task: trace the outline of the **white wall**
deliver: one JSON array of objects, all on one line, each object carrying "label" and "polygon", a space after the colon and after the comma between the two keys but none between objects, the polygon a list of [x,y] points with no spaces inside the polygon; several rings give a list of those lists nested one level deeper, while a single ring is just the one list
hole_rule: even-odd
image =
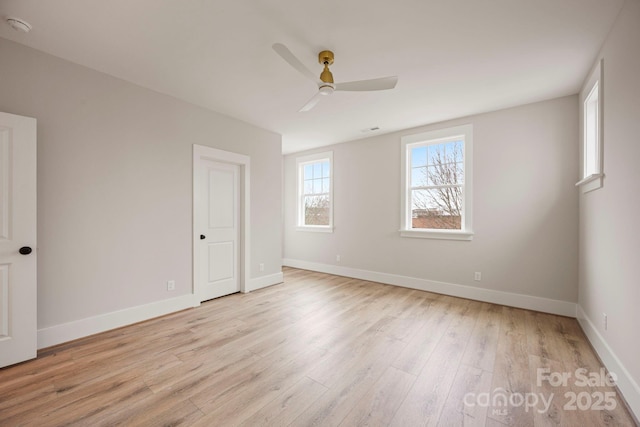
[{"label": "white wall", "polygon": [[[638,276],[640,257],[640,168],[640,2],[633,0],[626,2],[597,59],[604,58],[604,182],[602,188],[580,196],[579,301],[581,323],[607,366],[621,377],[619,385],[636,414],[640,417],[640,283]],[[608,315],[608,329],[604,330],[603,313]]]},{"label": "white wall", "polygon": [[[332,146],[313,151],[334,150],[335,231],[330,234],[295,231],[296,209],[295,158],[314,151],[287,155],[284,162],[285,240],[284,264],[316,268],[346,274],[368,272],[384,273],[365,277],[387,278],[389,283],[410,285],[415,282],[405,277],[427,280],[425,287],[453,294],[509,302],[509,298],[501,299],[507,292],[563,302],[560,312],[574,316],[577,299],[578,197],[574,186],[578,170],[578,105],[576,95],[518,107]],[[399,238],[400,216],[400,136],[465,123],[473,123],[474,152],[473,165],[473,220],[475,236],[471,242]],[[547,310],[552,301],[545,301],[535,309]],[[473,281],[475,271],[482,272],[482,282]],[[341,263],[336,262],[336,254],[341,255]]]},{"label": "white wall", "polygon": [[[275,276],[281,272],[282,233],[281,228],[281,185],[282,163],[280,136],[247,124],[5,40],[0,38],[0,110],[38,118],[38,323],[40,330],[192,293],[192,144],[200,144],[251,156],[251,276]],[[176,280],[176,292],[166,292],[166,280]],[[265,272],[258,272],[258,263],[265,263]]]}]

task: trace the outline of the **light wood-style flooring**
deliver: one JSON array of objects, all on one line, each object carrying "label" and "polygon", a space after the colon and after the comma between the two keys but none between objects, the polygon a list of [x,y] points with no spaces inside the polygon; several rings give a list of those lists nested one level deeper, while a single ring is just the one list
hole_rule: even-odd
[{"label": "light wood-style flooring", "polygon": [[[398,426],[634,426],[615,387],[576,384],[575,369],[585,368],[585,373],[599,373],[602,367],[575,319],[561,317],[325,274],[285,268],[285,283],[247,294],[237,294],[205,303],[200,307],[43,350],[35,360],[0,370],[0,426],[237,426],[359,426],[363,425]],[[538,380],[540,367],[551,375],[572,374],[565,385]],[[572,404],[570,396],[580,397]]]}]

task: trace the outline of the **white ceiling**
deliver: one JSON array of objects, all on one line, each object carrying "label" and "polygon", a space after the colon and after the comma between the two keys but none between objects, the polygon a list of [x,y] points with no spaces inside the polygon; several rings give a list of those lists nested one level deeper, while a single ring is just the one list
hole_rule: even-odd
[{"label": "white ceiling", "polygon": [[[34,26],[28,35],[1,24],[0,36],[109,74],[282,134],[285,153],[374,135],[361,130],[379,126],[382,133],[576,93],[625,0],[327,0],[323,2],[293,0],[0,0],[0,16],[18,16]],[[360,93],[336,92],[307,113],[297,111],[318,89],[279,57],[270,47],[276,42],[284,43],[310,70],[321,72],[316,56],[320,50],[333,49],[337,60],[331,68],[337,82],[397,75],[400,81],[393,91]]]}]

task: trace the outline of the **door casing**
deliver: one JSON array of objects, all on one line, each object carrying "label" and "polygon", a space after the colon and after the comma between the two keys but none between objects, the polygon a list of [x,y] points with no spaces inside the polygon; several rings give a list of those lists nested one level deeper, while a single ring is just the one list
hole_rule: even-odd
[{"label": "door casing", "polygon": [[199,294],[200,251],[199,238],[200,233],[196,219],[197,200],[201,190],[199,177],[203,167],[202,160],[208,160],[216,162],[238,165],[240,170],[240,235],[239,240],[240,246],[239,261],[240,283],[240,291],[244,293],[249,292],[250,264],[250,162],[249,156],[205,146],[193,144],[193,193],[192,202],[193,210],[192,220],[193,226],[192,235],[193,251],[192,255],[193,261],[193,289],[194,301],[195,305],[200,305]]}]

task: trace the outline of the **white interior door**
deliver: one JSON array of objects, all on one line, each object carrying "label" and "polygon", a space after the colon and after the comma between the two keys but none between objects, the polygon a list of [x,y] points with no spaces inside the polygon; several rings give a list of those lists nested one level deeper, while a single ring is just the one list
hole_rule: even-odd
[{"label": "white interior door", "polygon": [[199,190],[200,194],[196,215],[196,222],[200,235],[195,237],[199,239],[199,277],[198,296],[201,302],[240,291],[239,263],[240,199],[240,190],[239,181],[240,169],[238,165],[218,162],[206,159],[201,159],[201,170]]},{"label": "white interior door", "polygon": [[0,113],[0,367],[13,364],[36,357],[37,338],[36,225],[36,119]]}]

